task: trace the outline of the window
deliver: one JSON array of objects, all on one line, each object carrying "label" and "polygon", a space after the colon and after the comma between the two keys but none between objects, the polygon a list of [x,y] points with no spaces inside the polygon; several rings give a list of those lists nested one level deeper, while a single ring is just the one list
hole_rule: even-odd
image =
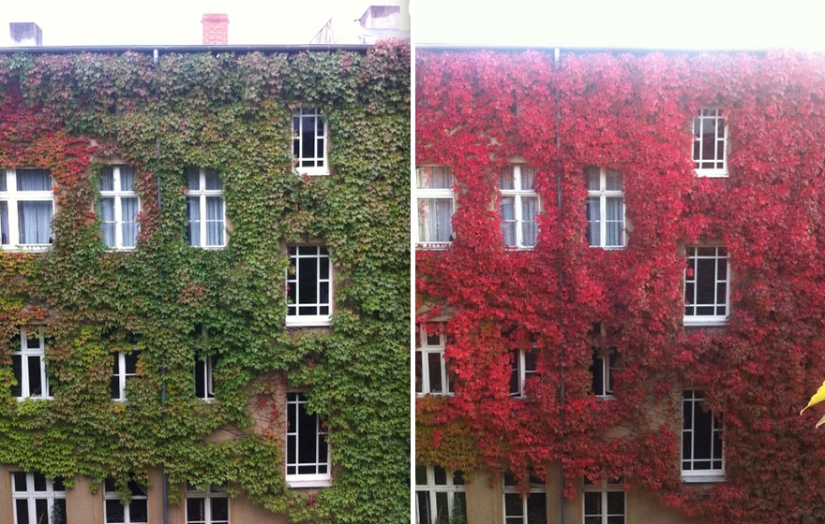
[{"label": "window", "polygon": [[534,350],[514,350],[510,352],[511,362],[510,397],[526,398],[525,389],[525,384],[527,379],[537,375],[536,366],[538,355],[538,351]]},{"label": "window", "polygon": [[12,365],[15,380],[18,384],[12,386],[12,395],[18,399],[33,398],[50,399],[50,387],[44,358],[45,352],[45,343],[43,335],[29,334],[21,330],[19,342],[15,339],[14,345],[19,347],[19,351],[12,351]]},{"label": "window", "polygon": [[288,420],[287,441],[286,480],[293,487],[330,486],[331,474],[331,469],[327,438],[326,423],[321,421],[317,414],[310,414],[307,410],[307,397],[302,393],[287,393],[287,416]]},{"label": "window", "polygon": [[185,169],[187,191],[186,204],[188,225],[186,231],[186,240],[191,246],[216,248],[225,246],[225,213],[223,197],[223,184],[216,170],[192,166]]},{"label": "window", "polygon": [[216,356],[213,355],[204,359],[196,361],[194,373],[195,383],[195,389],[196,397],[202,400],[209,400],[214,398],[213,370],[216,363]]},{"label": "window", "polygon": [[465,484],[462,471],[451,472],[439,466],[416,466],[415,475],[416,488],[415,495],[417,524],[448,524],[452,522],[466,522],[466,507]]},{"label": "window", "polygon": [[729,310],[728,301],[729,290],[728,265],[728,255],[725,247],[700,247],[686,247],[687,265],[685,272],[685,308],[684,325],[722,325],[727,322]]},{"label": "window", "polygon": [[453,389],[446,366],[444,355],[446,339],[442,324],[438,324],[436,331],[430,332],[422,325],[420,332],[420,342],[415,354],[416,374],[416,393],[421,395],[428,394],[438,394],[453,393]]},{"label": "window", "polygon": [[329,172],[326,160],[327,140],[328,130],[325,116],[316,108],[303,108],[293,115],[293,155],[296,168],[300,174],[317,175],[327,175]]},{"label": "window", "polygon": [[125,392],[127,380],[136,376],[137,372],[137,364],[140,352],[134,350],[129,353],[121,351],[113,355],[114,362],[112,379],[111,380],[111,389],[112,399],[118,401],[126,401],[126,396]]},{"label": "window", "polygon": [[724,473],[724,468],[722,434],[722,419],[702,406],[703,396],[702,392],[690,390],[684,390],[683,395],[682,465],[682,476],[688,481],[694,482],[720,480]]},{"label": "window", "polygon": [[114,479],[106,479],[104,482],[104,488],[103,492],[105,521],[106,524],[148,524],[148,503],[146,490],[141,487],[136,483],[131,480],[128,484],[128,488],[131,493],[131,499],[129,503],[125,504],[122,499],[120,494],[116,491]]},{"label": "window", "polygon": [[609,398],[613,396],[613,377],[618,361],[618,356],[615,346],[607,349],[593,348],[593,362],[590,369],[592,377],[592,391],[596,396],[604,398]]},{"label": "window", "polygon": [[454,212],[453,181],[449,168],[431,166],[417,168],[417,187],[416,191],[417,205],[417,217],[418,245],[429,248],[444,248],[453,240],[452,217]]},{"label": "window", "polygon": [[617,171],[605,168],[590,167],[585,171],[588,193],[586,211],[588,224],[587,229],[588,242],[591,247],[614,248],[622,248],[625,244],[625,212],[622,179]]},{"label": "window", "polygon": [[596,485],[585,480],[583,498],[583,524],[625,524],[625,493],[619,481],[603,481]]},{"label": "window", "polygon": [[715,177],[728,177],[726,158],[727,136],[727,129],[725,119],[722,115],[722,111],[718,109],[702,109],[693,121],[693,157],[694,167],[698,176]]},{"label": "window", "polygon": [[528,248],[534,246],[537,241],[538,229],[536,219],[540,209],[540,200],[534,189],[537,169],[532,167],[516,165],[511,167],[499,176],[499,188],[502,196],[500,201],[501,221],[501,229],[505,245],[520,248]]},{"label": "window", "polygon": [[516,485],[512,474],[508,472],[504,476],[504,524],[547,524],[547,512],[546,489],[544,482],[534,477],[530,477],[530,489],[527,495],[522,497]]},{"label": "window", "polygon": [[44,523],[55,524],[66,524],[67,520],[66,513],[66,495],[63,480],[59,478],[49,479],[39,473],[12,472],[11,476],[12,484],[12,496],[14,503],[14,524]]},{"label": "window", "polygon": [[19,169],[17,170],[0,170],[0,243],[4,249],[19,247],[36,248],[47,248],[52,242],[51,222],[54,210],[54,195],[50,171],[42,169]]},{"label": "window", "polygon": [[135,246],[139,228],[135,217],[139,211],[139,199],[133,188],[135,177],[135,168],[130,166],[108,166],[103,168],[98,178],[100,197],[101,232],[106,246],[115,249],[129,249]]},{"label": "window", "polygon": [[186,524],[229,524],[229,497],[226,491],[219,487],[215,486],[208,486],[203,490],[199,490],[195,488],[187,483],[185,499],[186,499]]},{"label": "window", "polygon": [[288,246],[289,262],[289,267],[286,278],[288,309],[286,320],[287,326],[321,326],[330,324],[332,309],[332,266],[327,248],[322,246],[306,245],[304,246]]}]

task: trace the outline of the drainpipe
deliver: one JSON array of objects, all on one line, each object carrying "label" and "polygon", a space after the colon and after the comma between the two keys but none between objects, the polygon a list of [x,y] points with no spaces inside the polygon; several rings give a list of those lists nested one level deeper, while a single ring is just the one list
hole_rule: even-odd
[{"label": "drainpipe", "polygon": [[[563,170],[561,154],[561,141],[560,136],[561,114],[560,103],[561,95],[560,90],[556,89],[556,137],[557,159],[556,181],[557,203],[557,219],[560,233],[562,229],[562,178]],[[564,428],[565,422],[565,382],[564,369],[565,345],[563,342],[560,349],[560,361],[559,365],[560,385],[561,418],[562,428]],[[560,464],[561,479],[560,484],[560,523],[565,524],[566,513],[564,493],[565,487],[563,459]],[[554,51],[554,69],[558,69],[560,60],[560,50],[557,46]],[[559,280],[561,286],[564,282],[564,273],[560,268],[559,273]],[[562,299],[560,298],[560,305],[563,306]]]},{"label": "drainpipe", "polygon": [[[161,353],[161,367],[160,371],[161,375],[161,426],[165,428],[165,420],[166,418],[165,407],[167,392],[165,362],[166,355],[165,346]],[[162,500],[163,524],[168,524],[168,479],[165,470],[165,466],[162,462],[161,466],[162,478]],[[157,170],[160,164],[160,135],[156,129],[156,162],[155,169]],[[161,188],[160,178],[156,176],[157,180],[157,196],[158,214],[160,215],[162,207]],[[157,105],[156,122],[160,127],[160,91],[158,88],[157,99]],[[156,71],[159,60],[159,54],[158,49],[153,49],[153,70]],[[161,264],[158,269],[159,273],[159,281],[162,285],[164,278],[163,268]],[[160,327],[163,328],[163,315],[161,314],[161,323]],[[161,306],[163,303],[163,295],[161,295]],[[157,82],[157,74],[155,78]]]}]

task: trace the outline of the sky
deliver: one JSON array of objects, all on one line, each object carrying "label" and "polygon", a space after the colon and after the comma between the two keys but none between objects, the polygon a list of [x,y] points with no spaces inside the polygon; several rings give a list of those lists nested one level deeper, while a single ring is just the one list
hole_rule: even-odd
[{"label": "sky", "polygon": [[414,0],[414,40],[422,44],[454,44],[512,46],[684,49],[763,49],[782,47],[825,52],[825,1],[819,0],[510,0],[499,2],[483,2],[479,0]]},{"label": "sky", "polygon": [[287,44],[307,44],[331,17],[339,17],[343,20],[353,20],[360,17],[371,2],[367,0],[151,0],[124,1],[98,0],[32,0],[18,1],[4,0],[0,9],[0,43],[8,40],[8,22],[36,22],[43,31],[43,44],[47,46],[150,45],[197,45],[202,43],[201,16],[205,13],[225,13],[229,15],[229,43],[238,45]]}]

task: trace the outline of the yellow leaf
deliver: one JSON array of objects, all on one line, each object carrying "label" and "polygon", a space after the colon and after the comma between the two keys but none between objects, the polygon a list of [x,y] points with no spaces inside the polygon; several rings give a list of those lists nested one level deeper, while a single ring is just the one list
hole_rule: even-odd
[{"label": "yellow leaf", "polygon": [[[815,394],[811,398],[807,406],[800,411],[801,415],[806,409],[823,401],[825,401],[825,380]],[[820,420],[820,425],[822,422]]]}]

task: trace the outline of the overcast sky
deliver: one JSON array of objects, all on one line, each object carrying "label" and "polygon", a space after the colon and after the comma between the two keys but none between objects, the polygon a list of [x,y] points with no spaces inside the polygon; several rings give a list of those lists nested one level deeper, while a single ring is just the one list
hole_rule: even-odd
[{"label": "overcast sky", "polygon": [[414,37],[418,43],[479,44],[561,47],[616,47],[690,49],[712,48],[741,49],[788,47],[810,50],[825,51],[825,0],[509,0],[485,3],[480,0],[414,0]]},{"label": "overcast sky", "polygon": [[8,39],[8,22],[36,22],[43,31],[43,44],[49,46],[80,45],[196,45],[202,42],[201,18],[203,13],[227,13],[230,19],[229,44],[307,44],[332,16],[351,21],[359,17],[371,3],[381,4],[381,0],[260,0],[149,0],[123,1],[101,0],[2,0],[0,15],[1,43]]}]

